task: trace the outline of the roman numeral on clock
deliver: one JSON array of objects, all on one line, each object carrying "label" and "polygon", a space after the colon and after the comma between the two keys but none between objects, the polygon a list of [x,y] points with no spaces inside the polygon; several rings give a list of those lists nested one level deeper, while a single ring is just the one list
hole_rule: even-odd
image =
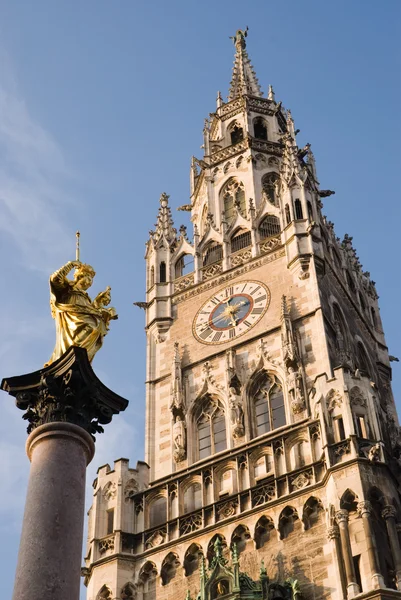
[{"label": "roman numeral on clock", "polygon": [[233,339],[236,335],[236,330],[234,329],[230,329],[229,332],[229,339]]},{"label": "roman numeral on clock", "polygon": [[222,336],[223,332],[221,331],[216,333],[215,333],[214,337],[212,339],[213,342],[218,342]]},{"label": "roman numeral on clock", "polygon": [[198,336],[204,340],[206,340],[213,331],[210,327],[208,327]]},{"label": "roman numeral on clock", "polygon": [[264,295],[259,297],[255,299],[255,302],[258,303],[262,301],[266,300],[266,294]]},{"label": "roman numeral on clock", "polygon": [[219,304],[220,302],[220,300],[216,297],[215,297],[211,299],[210,302],[215,305]]},{"label": "roman numeral on clock", "polygon": [[260,287],[262,286],[257,286],[257,287],[249,293],[252,295],[253,295],[262,288]]},{"label": "roman numeral on clock", "polygon": [[251,323],[249,321],[245,320],[244,319],[243,323],[246,327],[250,327],[251,325]]},{"label": "roman numeral on clock", "polygon": [[263,307],[257,308],[259,307],[257,307],[252,310],[251,315],[255,315],[262,314],[263,310],[264,310]]},{"label": "roman numeral on clock", "polygon": [[232,296],[234,293],[234,288],[233,286],[229,288],[226,291],[226,297]]}]

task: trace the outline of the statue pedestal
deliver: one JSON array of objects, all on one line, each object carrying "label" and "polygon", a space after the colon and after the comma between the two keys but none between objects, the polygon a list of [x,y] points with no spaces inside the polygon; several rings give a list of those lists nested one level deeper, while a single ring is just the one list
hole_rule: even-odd
[{"label": "statue pedestal", "polygon": [[109,423],[113,415],[125,409],[128,402],[112,392],[97,379],[88,360],[86,351],[72,346],[58,361],[39,371],[30,374],[2,380],[1,388],[16,398],[17,406],[26,411],[23,417],[29,422],[26,449],[31,465],[13,596],[13,600],[78,600],[79,596],[84,513],[86,467],[95,454],[94,433],[103,431],[101,424]]}]

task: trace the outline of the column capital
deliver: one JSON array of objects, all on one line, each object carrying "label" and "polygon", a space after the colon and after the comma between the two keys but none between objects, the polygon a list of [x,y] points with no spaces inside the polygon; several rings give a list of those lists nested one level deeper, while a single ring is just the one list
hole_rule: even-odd
[{"label": "column capital", "polygon": [[327,533],[327,535],[328,539],[333,540],[338,539],[340,536],[339,530],[338,526],[334,525],[334,526],[328,528]]},{"label": "column capital", "polygon": [[384,506],[381,512],[381,514],[382,518],[387,519],[391,518],[395,518],[397,514],[396,508],[392,505],[387,505],[385,506]]},{"label": "column capital", "polygon": [[27,430],[28,434],[38,427],[51,423],[61,422],[73,424],[88,432],[94,441],[94,434],[103,432],[102,425],[110,423],[114,414],[124,410],[128,406],[128,401],[108,389],[96,376],[90,364],[86,350],[72,346],[58,360],[38,371],[24,375],[3,379],[0,388],[16,398],[16,406],[25,412],[22,418],[29,422]]},{"label": "column capital", "polygon": [[359,503],[358,501],[357,509],[360,516],[363,517],[365,514],[370,515],[372,512],[372,506],[370,502],[368,501],[360,501]]},{"label": "column capital", "polygon": [[348,511],[344,509],[341,509],[337,511],[335,515],[336,517],[337,523],[341,524],[344,523],[348,523],[349,515]]}]

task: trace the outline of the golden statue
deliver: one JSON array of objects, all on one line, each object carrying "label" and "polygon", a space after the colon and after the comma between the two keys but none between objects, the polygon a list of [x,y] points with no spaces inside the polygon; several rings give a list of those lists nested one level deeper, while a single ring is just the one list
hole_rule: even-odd
[{"label": "golden statue", "polygon": [[[51,305],[51,313],[56,322],[56,344],[52,355],[46,366],[57,360],[72,346],[78,346],[86,349],[90,362],[103,343],[103,339],[109,329],[109,321],[119,318],[114,308],[105,308],[110,304],[111,296],[109,286],[92,301],[86,290],[91,287],[95,273],[94,269],[89,265],[79,262],[79,235],[77,231],[77,260],[69,262],[51,275],[50,279]],[[73,281],[66,277],[75,268]]]}]

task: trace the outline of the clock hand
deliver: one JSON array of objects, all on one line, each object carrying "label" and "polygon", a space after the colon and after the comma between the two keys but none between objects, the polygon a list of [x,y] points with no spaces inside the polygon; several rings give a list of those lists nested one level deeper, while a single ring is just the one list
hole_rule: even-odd
[{"label": "clock hand", "polygon": [[[209,327],[210,325],[209,321],[206,321],[206,322],[198,324],[197,327],[201,330],[199,331],[203,331]],[[216,318],[211,322],[214,324],[220,321],[224,320],[228,320],[229,317],[225,315],[220,315],[222,316]]]}]

